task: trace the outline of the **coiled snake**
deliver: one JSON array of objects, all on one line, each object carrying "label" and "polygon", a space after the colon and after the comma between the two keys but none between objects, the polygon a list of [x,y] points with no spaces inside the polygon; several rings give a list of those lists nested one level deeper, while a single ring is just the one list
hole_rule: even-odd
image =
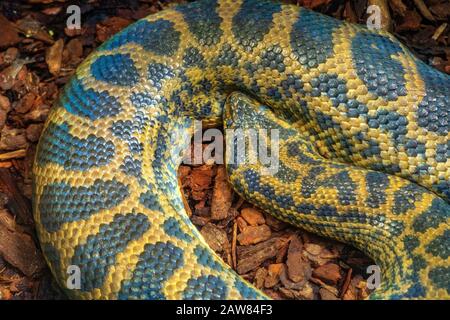
[{"label": "coiled snake", "polygon": [[69,297],[91,299],[265,299],[264,294],[242,279],[209,248],[186,214],[177,181],[177,170],[186,141],[173,139],[173,134],[192,134],[194,119],[228,128],[255,128],[278,129],[280,134],[280,160],[278,173],[261,176],[259,163],[228,164],[227,169],[234,189],[251,202],[283,220],[318,234],[351,244],[372,256],[383,271],[382,284],[370,298],[449,298],[450,288],[449,240],[450,190],[450,77],[435,70],[416,58],[390,34],[373,31],[297,7],[263,0],[203,0],[174,7],[138,21],[107,41],[80,65],[52,110],[39,143],[34,168],[34,214],[44,255],[60,285],[65,288],[68,266],[79,266],[81,288],[67,291]]}]

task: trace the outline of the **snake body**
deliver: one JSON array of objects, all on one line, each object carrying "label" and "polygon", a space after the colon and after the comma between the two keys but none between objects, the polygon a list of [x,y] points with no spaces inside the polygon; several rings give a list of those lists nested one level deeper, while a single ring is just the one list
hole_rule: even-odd
[{"label": "snake body", "polygon": [[[381,286],[370,297],[383,299],[450,298],[449,228],[450,208],[450,77],[428,66],[416,58],[390,34],[343,22],[299,7],[262,0],[203,0],[167,9],[136,22],[108,40],[80,65],[51,111],[38,146],[34,168],[33,209],[42,249],[54,276],[72,299],[263,299],[265,295],[240,277],[210,249],[186,214],[177,180],[177,169],[189,140],[172,138],[193,133],[195,119],[212,126],[223,124],[225,128],[259,128],[278,129],[280,133],[280,169],[275,175],[260,175],[260,164],[227,165],[231,183],[238,193],[276,217],[315,233],[351,244],[372,256],[383,271]],[[77,266],[80,272],[80,288],[67,288],[68,269]]]}]

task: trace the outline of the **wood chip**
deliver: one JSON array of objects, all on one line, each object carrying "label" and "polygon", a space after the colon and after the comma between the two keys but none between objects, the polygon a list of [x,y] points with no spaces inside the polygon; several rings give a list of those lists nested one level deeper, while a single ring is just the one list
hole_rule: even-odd
[{"label": "wood chip", "polygon": [[265,224],[265,220],[263,214],[258,210],[254,208],[245,208],[241,210],[241,216],[245,219],[247,223],[253,226]]},{"label": "wood chip", "polygon": [[217,252],[221,252],[225,250],[228,246],[229,244],[227,236],[225,231],[224,230],[219,228],[215,225],[211,223],[207,223],[201,230],[201,233],[205,239],[205,240],[212,249]]},{"label": "wood chip", "polygon": [[389,3],[390,6],[392,10],[401,16],[405,16],[406,10],[407,12],[407,7],[403,2],[402,0],[390,0]]},{"label": "wood chip", "polygon": [[97,40],[101,42],[103,42],[133,22],[132,20],[126,19],[119,17],[114,17],[116,16],[109,18],[104,21],[101,23],[97,24],[96,29]]},{"label": "wood chip", "polygon": [[321,300],[340,300],[335,294],[324,288],[320,288],[319,291],[319,295],[320,293]]},{"label": "wood chip", "polygon": [[228,182],[226,170],[225,166],[219,166],[217,170],[213,191],[211,206],[211,218],[214,220],[221,220],[227,218],[230,209],[232,205],[233,191],[229,183]]},{"label": "wood chip", "polygon": [[313,271],[313,276],[320,279],[326,283],[334,285],[336,285],[338,282],[342,277],[340,273],[340,269],[338,265],[333,263],[329,263],[322,266],[320,266]]},{"label": "wood chip", "polygon": [[298,236],[295,236],[291,239],[287,255],[287,259],[286,263],[287,267],[287,272],[290,279],[294,282],[304,282],[308,280],[311,276],[311,267],[308,260],[304,257],[303,253],[303,246],[302,242]]},{"label": "wood chip", "polygon": [[8,200],[7,206],[16,217],[17,220],[20,224],[29,225],[33,224],[33,220],[31,210],[31,204],[29,200],[22,195],[17,186],[15,179],[11,175],[8,169],[0,168],[0,183],[2,187],[2,192],[8,196]]},{"label": "wood chip", "polygon": [[256,288],[261,289],[263,288],[267,275],[268,271],[264,268],[258,268],[255,274],[254,281]]},{"label": "wood chip", "polygon": [[26,137],[26,133],[24,129],[13,128],[6,126],[1,130],[0,145],[0,150],[8,151],[12,151],[20,149],[26,148],[28,144]]},{"label": "wood chip", "polygon": [[237,239],[241,245],[249,245],[258,243],[266,240],[270,238],[271,234],[271,230],[270,229],[267,225],[263,225],[259,226],[249,226],[242,231],[237,237]]},{"label": "wood chip", "polygon": [[282,272],[284,267],[284,263],[279,263],[275,264],[270,264],[268,267],[267,274],[265,278],[264,285],[265,288],[271,288],[275,286],[280,280],[280,276]]},{"label": "wood chip", "polygon": [[0,48],[2,47],[6,47],[13,46],[20,42],[21,39],[13,23],[12,23],[2,15],[0,13],[0,23],[1,27],[0,40]]},{"label": "wood chip", "polygon": [[39,273],[45,267],[44,261],[39,251],[36,247],[32,239],[29,235],[10,229],[0,222],[0,255],[10,264],[18,269],[24,274],[31,277]]},{"label": "wood chip", "polygon": [[64,39],[60,39],[57,41],[47,50],[45,59],[48,66],[49,70],[50,73],[56,76],[58,75],[61,69],[62,63],[62,56],[64,45]]},{"label": "wood chip", "polygon": [[237,256],[238,254],[237,272],[240,274],[244,274],[258,267],[265,261],[268,259],[275,257],[278,251],[284,244],[286,240],[282,238],[273,238],[263,242],[255,245],[240,247],[238,249]]}]

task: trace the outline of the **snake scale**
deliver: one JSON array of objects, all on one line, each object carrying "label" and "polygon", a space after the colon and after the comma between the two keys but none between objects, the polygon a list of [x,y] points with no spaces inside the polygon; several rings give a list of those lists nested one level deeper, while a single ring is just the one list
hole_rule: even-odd
[{"label": "snake scale", "polygon": [[235,190],[249,201],[282,220],[320,235],[336,239],[361,249],[376,261],[383,273],[381,286],[370,296],[375,299],[450,298],[450,204],[450,77],[421,62],[390,34],[351,24],[298,7],[262,0],[203,0],[173,7],[139,20],[105,42],[80,65],[53,107],[38,146],[34,167],[33,208],[42,250],[55,278],[65,288],[68,266],[78,266],[80,271],[80,289],[65,290],[72,299],[265,299],[265,295],[240,277],[211,250],[186,214],[177,180],[177,169],[187,142],[173,138],[173,134],[192,134],[195,120],[229,129],[259,128],[278,129],[280,137],[280,160],[278,172],[272,175],[260,175],[261,163],[227,164],[229,178]]}]

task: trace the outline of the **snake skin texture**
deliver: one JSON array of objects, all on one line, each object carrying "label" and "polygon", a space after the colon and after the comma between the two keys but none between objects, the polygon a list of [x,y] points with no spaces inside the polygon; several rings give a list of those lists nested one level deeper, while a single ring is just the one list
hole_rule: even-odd
[{"label": "snake skin texture", "polygon": [[238,193],[276,217],[318,234],[345,242],[363,250],[377,262],[383,273],[381,287],[370,297],[379,299],[450,298],[450,292],[450,138],[450,77],[435,70],[416,58],[390,34],[372,31],[294,6],[267,1],[245,0],[204,0],[167,9],[136,22],[103,44],[82,63],[65,88],[50,114],[38,147],[34,168],[33,208],[39,237],[46,260],[62,288],[66,288],[67,268],[75,264],[81,271],[81,289],[65,290],[73,299],[266,299],[264,294],[242,279],[211,250],[186,214],[177,180],[177,169],[189,141],[173,138],[175,134],[192,134],[195,119],[207,125],[222,125],[226,128],[274,128],[280,131],[280,170],[274,175],[260,175],[257,164],[227,165],[231,183]]}]

